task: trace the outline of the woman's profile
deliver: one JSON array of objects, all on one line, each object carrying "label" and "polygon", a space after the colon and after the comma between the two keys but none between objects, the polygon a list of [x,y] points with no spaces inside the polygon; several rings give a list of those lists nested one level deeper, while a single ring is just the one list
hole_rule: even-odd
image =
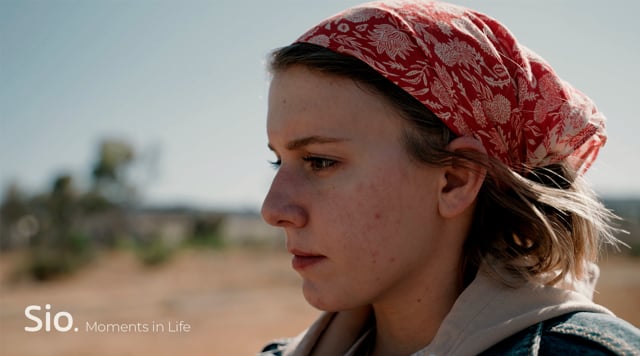
[{"label": "woman's profile", "polygon": [[389,355],[618,354],[640,354],[640,331],[591,300],[599,270],[594,263],[603,244],[617,244],[610,222],[614,216],[601,204],[582,177],[606,141],[605,118],[588,97],[558,77],[548,63],[523,45],[497,20],[469,9],[444,3],[415,1],[369,3],[349,9],[319,23],[290,45],[274,51],[270,59],[271,81],[267,122],[269,148],[275,153],[277,171],[261,211],[267,223],[285,229],[287,250],[293,255],[292,266],[302,277],[305,300],[325,313],[297,337],[273,342],[262,351],[268,355]]}]

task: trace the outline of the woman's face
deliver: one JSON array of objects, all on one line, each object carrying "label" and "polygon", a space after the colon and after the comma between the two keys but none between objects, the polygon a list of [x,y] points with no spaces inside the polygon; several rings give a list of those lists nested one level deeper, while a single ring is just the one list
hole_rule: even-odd
[{"label": "woman's face", "polygon": [[269,145],[277,157],[278,169],[262,208],[262,215],[268,223],[285,229],[287,249],[294,255],[292,265],[302,277],[304,294],[309,303],[322,310],[342,310],[375,303],[391,298],[422,294],[433,278],[443,278],[439,262],[450,254],[438,209],[437,195],[443,184],[442,169],[419,164],[412,160],[403,146],[402,135],[405,123],[396,110],[382,98],[356,84],[353,80],[319,73],[302,66],[293,66],[275,74],[270,88],[267,124]]}]

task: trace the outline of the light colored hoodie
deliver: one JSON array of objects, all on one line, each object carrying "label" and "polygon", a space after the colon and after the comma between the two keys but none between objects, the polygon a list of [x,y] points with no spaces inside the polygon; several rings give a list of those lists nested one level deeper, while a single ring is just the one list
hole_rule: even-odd
[{"label": "light colored hoodie", "polygon": [[[440,356],[453,355],[476,355],[512,335],[534,324],[571,312],[586,311],[613,315],[609,310],[593,302],[592,297],[599,270],[595,265],[590,265],[585,281],[564,282],[556,286],[548,286],[532,283],[528,283],[516,288],[508,287],[490,276],[485,269],[481,268],[473,282],[463,291],[442,323],[438,331],[430,344],[411,356],[434,355]],[[311,326],[288,344],[282,355],[288,356],[327,355],[338,355],[355,356],[373,330],[366,325],[372,314],[371,307],[364,307],[359,309],[322,314]]]}]

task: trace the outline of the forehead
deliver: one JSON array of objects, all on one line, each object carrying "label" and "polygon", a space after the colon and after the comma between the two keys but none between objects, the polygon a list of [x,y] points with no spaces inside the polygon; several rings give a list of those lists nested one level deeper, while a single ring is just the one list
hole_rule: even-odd
[{"label": "forehead", "polygon": [[286,69],[274,73],[269,92],[269,104],[267,120],[267,127],[269,135],[300,133],[297,131],[317,131],[312,134],[363,133],[370,133],[374,131],[381,133],[393,134],[402,127],[403,121],[395,108],[379,95],[348,78],[327,74],[299,65],[295,65]]}]

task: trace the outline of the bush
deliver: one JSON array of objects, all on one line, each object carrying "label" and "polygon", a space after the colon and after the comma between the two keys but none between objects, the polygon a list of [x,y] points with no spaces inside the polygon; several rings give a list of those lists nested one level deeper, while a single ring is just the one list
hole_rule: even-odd
[{"label": "bush", "polygon": [[224,239],[219,231],[223,221],[223,217],[196,217],[194,224],[193,235],[186,239],[185,242],[187,246],[204,247],[219,249],[225,247]]},{"label": "bush", "polygon": [[225,247],[225,243],[223,238],[219,234],[213,233],[208,234],[194,235],[185,241],[187,246],[192,247],[200,247],[217,249],[221,249]]},{"label": "bush", "polygon": [[640,243],[635,243],[630,245],[630,250],[629,254],[633,257],[637,257],[640,258]]},{"label": "bush", "polygon": [[154,238],[147,242],[142,242],[138,245],[136,250],[138,259],[146,266],[157,266],[168,262],[174,254],[175,249],[170,247],[160,238]]},{"label": "bush", "polygon": [[69,234],[65,240],[66,244],[49,245],[43,243],[33,247],[30,251],[29,257],[26,268],[28,275],[39,281],[45,281],[54,279],[74,272],[91,261],[94,255],[87,237],[81,234]]}]

